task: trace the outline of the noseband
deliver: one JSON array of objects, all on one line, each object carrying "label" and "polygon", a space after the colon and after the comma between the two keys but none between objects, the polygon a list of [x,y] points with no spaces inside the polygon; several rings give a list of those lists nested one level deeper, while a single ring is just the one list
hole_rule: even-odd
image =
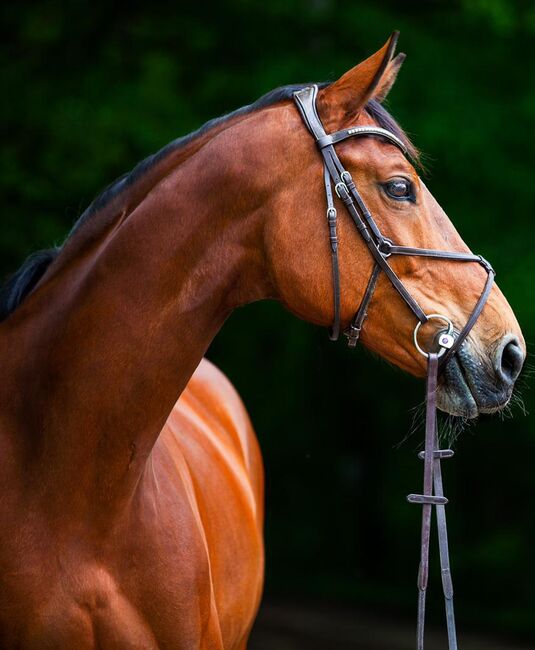
[{"label": "noseband", "polygon": [[[407,150],[403,142],[388,130],[374,126],[354,126],[327,135],[316,110],[317,86],[312,85],[294,93],[295,102],[306,125],[315,140],[323,160],[327,215],[332,263],[334,318],[330,333],[331,340],[338,340],[341,329],[340,289],[337,230],[337,212],[334,195],[342,201],[374,259],[374,267],[358,309],[344,333],[351,348],[356,346],[381,272],[385,274],[417,320],[413,338],[417,350],[427,358],[425,449],[418,455],[424,462],[424,477],[423,494],[410,494],[406,500],[423,506],[420,559],[418,578],[418,604],[417,649],[424,650],[425,602],[428,579],[430,530],[431,526],[432,506],[436,508],[442,581],[445,600],[449,648],[456,650],[457,645],[453,603],[453,590],[450,571],[445,506],[448,501],[443,494],[440,460],[453,456],[453,450],[439,450],[436,421],[436,394],[439,369],[458,351],[480,315],[492,289],[495,273],[491,265],[481,256],[462,252],[427,249],[398,245],[383,235],[361,197],[349,172],[345,169],[336,152],[334,145],[349,138],[367,136],[378,137],[396,146],[407,156]],[[480,264],[487,271],[487,279],[481,294],[464,326],[457,331],[449,318],[440,314],[426,314],[391,267],[388,260],[393,255],[415,256],[458,262],[468,262]],[[421,325],[432,320],[438,320],[447,326],[438,336],[439,352],[427,352],[419,345],[418,334]]]}]

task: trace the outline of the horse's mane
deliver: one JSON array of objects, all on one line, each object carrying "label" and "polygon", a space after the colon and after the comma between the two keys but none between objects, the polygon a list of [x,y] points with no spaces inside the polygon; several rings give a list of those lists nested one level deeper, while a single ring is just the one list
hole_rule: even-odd
[{"label": "horse's mane", "polygon": [[[172,152],[176,151],[226,121],[264,108],[285,100],[292,99],[294,92],[311,84],[294,84],[280,87],[270,91],[251,104],[242,107],[232,112],[207,122],[198,129],[186,135],[176,139],[154,154],[141,161],[134,169],[114,181],[98,196],[93,201],[77,220],[66,238],[64,243],[92,217],[103,209],[111,200],[131,186],[152,167]],[[32,291],[51,264],[61,252],[63,246],[57,246],[52,248],[35,252],[26,259],[18,270],[9,277],[0,289],[0,321],[5,320],[23,301]],[[419,153],[406,134],[384,107],[378,101],[370,100],[366,106],[366,111],[379,126],[388,130],[401,139],[406,146],[410,157],[417,161],[419,160]],[[317,84],[323,88],[329,83]]]}]

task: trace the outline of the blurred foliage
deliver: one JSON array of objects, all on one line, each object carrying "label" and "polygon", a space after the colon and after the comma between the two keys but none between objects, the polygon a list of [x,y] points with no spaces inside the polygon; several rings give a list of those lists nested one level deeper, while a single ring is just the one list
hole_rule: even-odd
[{"label": "blurred foliage", "polygon": [[[388,104],[428,157],[428,184],[470,245],[490,259],[530,342],[535,328],[535,304],[533,300],[533,117],[535,113],[535,77],[533,68],[534,4],[502,0],[420,1],[300,0],[230,0],[224,3],[108,3],[79,1],[6,3],[2,8],[2,139],[0,181],[4,205],[0,244],[0,272],[12,271],[29,251],[61,240],[74,220],[103,186],[175,137],[284,83],[334,78],[381,46],[393,29],[401,29],[400,48],[409,56]],[[423,386],[360,350],[355,353],[329,343],[324,332],[292,318],[276,305],[264,303],[238,310],[215,341],[208,355],[228,373],[247,403],[261,441],[267,468],[267,594],[313,595],[414,611],[420,511],[405,504],[404,496],[419,486],[422,470],[414,454],[421,440],[420,430],[398,447],[411,428],[410,406],[421,402]],[[516,408],[514,419],[484,418],[465,432],[456,445],[458,455],[444,467],[448,495],[457,607],[461,624],[528,633],[535,631],[534,496],[535,425]],[[434,580],[430,607],[435,617],[443,615],[438,581]],[[534,399],[526,387],[524,397],[528,411]]]}]

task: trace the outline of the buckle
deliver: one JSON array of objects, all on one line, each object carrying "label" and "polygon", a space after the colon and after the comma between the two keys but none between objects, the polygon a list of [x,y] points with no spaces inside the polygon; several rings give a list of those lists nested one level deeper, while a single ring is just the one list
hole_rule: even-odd
[{"label": "buckle", "polygon": [[330,226],[334,225],[336,221],[337,217],[337,212],[335,208],[330,206],[327,210],[327,218]]},{"label": "buckle", "polygon": [[361,327],[357,327],[352,322],[342,333],[347,337],[348,341],[348,347],[355,348],[360,337]]},{"label": "buckle", "polygon": [[[339,198],[343,200],[348,198],[349,196],[349,191],[347,186],[345,182],[341,181],[335,185],[335,192],[338,197]],[[343,192],[343,195],[340,193]]]},{"label": "buckle", "polygon": [[353,181],[351,174],[346,170],[344,170],[340,175],[341,180],[347,185],[345,186],[351,186],[349,185],[354,184]]}]

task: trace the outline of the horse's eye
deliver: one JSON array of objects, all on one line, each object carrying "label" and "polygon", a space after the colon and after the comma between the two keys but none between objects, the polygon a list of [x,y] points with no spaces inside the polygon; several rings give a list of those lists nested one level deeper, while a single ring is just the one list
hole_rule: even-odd
[{"label": "horse's eye", "polygon": [[412,183],[408,180],[404,178],[395,178],[384,183],[383,187],[388,196],[397,200],[410,200],[414,201],[414,195]]}]

